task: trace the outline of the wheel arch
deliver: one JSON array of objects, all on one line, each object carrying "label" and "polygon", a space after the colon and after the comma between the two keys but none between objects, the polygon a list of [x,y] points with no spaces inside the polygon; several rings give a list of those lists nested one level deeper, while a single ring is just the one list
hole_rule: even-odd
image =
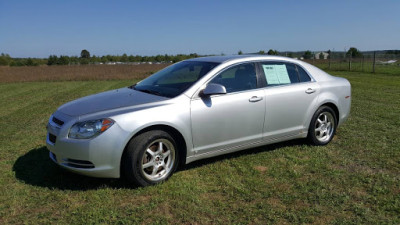
[{"label": "wheel arch", "polygon": [[130,141],[139,135],[146,132],[154,130],[161,130],[166,132],[170,134],[174,139],[177,143],[178,147],[179,163],[178,167],[186,164],[187,148],[186,142],[184,136],[175,128],[171,126],[163,124],[156,124],[158,125],[153,125],[143,128],[134,134],[125,145],[120,161],[120,173],[122,173],[123,161],[122,159],[124,158],[127,151],[127,145],[128,147]]},{"label": "wheel arch", "polygon": [[[337,105],[329,101],[327,101],[320,105],[317,109],[313,115],[311,120],[310,123],[307,134],[307,138],[313,146],[314,145],[325,145],[329,143],[332,139],[335,134],[339,119],[339,111]],[[318,138],[316,133],[317,131],[316,122],[318,118],[324,111],[328,111],[332,112],[333,110],[333,118],[331,119],[335,120],[336,124],[337,125],[334,124],[333,128],[329,128],[333,131],[332,132],[327,130],[328,128],[323,132],[321,137]],[[329,138],[325,141],[326,137],[322,136],[326,136]],[[319,140],[321,139],[319,138],[324,138],[324,140]],[[320,121],[319,123],[324,123]]]},{"label": "wheel arch", "polygon": [[334,111],[337,122],[338,124],[339,122],[339,117],[340,119],[339,115],[340,116],[338,107],[333,103],[331,102],[327,102],[323,104],[319,107],[319,108],[323,106],[327,106],[329,107]]}]

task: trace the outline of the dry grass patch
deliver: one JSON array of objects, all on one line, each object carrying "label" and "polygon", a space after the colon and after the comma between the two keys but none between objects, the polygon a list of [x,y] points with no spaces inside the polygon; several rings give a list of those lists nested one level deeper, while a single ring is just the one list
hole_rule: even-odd
[{"label": "dry grass patch", "polygon": [[119,205],[119,207],[124,208],[128,207],[132,207],[146,204],[150,204],[152,200],[152,197],[148,195],[136,195],[134,196],[128,196],[124,198],[118,198],[114,199],[116,200],[115,204]]},{"label": "dry grass patch", "polygon": [[266,172],[267,171],[267,167],[263,166],[255,166],[254,169],[262,173]]},{"label": "dry grass patch", "polygon": [[60,66],[47,66],[25,67],[16,67],[0,66],[0,82],[10,83],[11,82],[45,81],[76,81],[99,80],[124,80],[122,79],[138,80],[142,79],[168,66],[170,64],[140,64],[138,65],[82,65]]},{"label": "dry grass patch", "polygon": [[268,198],[266,202],[267,202],[267,204],[271,206],[273,208],[277,210],[283,211],[286,210],[286,206],[285,205],[280,199],[275,197],[270,197],[272,198]]}]

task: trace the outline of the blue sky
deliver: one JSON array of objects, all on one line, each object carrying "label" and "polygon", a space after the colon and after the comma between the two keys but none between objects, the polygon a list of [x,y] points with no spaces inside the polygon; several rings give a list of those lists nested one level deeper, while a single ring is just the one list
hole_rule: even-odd
[{"label": "blue sky", "polygon": [[280,51],[325,50],[329,49],[342,50],[353,46],[363,50],[400,49],[400,0],[358,1],[345,0],[325,1],[294,1],[289,0],[273,1],[216,1],[199,0],[193,1],[177,1],[173,0],[163,1],[88,1],[80,0],[56,1],[26,1],[0,0],[0,52],[8,53],[13,57],[47,57],[51,54],[62,55],[79,55],[82,49],[87,49],[92,54],[98,55],[113,54],[132,54],[146,55],[188,53],[209,54],[236,54],[240,49],[244,52],[255,52],[261,50],[276,49]]}]

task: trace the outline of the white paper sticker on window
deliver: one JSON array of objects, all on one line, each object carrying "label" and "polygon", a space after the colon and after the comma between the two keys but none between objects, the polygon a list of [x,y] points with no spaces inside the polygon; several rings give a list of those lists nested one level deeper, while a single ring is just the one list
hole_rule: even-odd
[{"label": "white paper sticker on window", "polygon": [[273,65],[269,64],[271,65],[263,65],[263,68],[266,79],[268,84],[270,85],[283,84],[287,84],[291,83],[290,80],[289,75],[287,70],[286,65]]}]

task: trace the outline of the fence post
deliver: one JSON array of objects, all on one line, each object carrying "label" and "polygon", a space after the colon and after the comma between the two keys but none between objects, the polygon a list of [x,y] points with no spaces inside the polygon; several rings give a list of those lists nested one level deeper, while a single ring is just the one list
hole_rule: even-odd
[{"label": "fence post", "polygon": [[374,50],[373,59],[373,73],[375,73],[375,69],[376,59],[376,53]]},{"label": "fence post", "polygon": [[364,73],[364,66],[365,56],[363,54],[362,63],[362,70]]},{"label": "fence post", "polygon": [[328,55],[329,59],[329,66],[328,67],[330,71],[331,68],[331,54]]},{"label": "fence post", "polygon": [[349,58],[349,71],[351,71],[351,59],[352,57],[350,53]]}]

